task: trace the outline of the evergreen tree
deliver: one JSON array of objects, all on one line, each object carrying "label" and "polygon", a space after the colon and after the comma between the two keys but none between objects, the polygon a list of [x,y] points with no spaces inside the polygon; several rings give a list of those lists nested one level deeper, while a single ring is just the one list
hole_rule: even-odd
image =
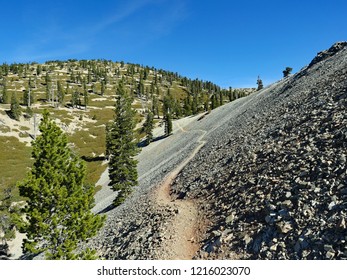
[{"label": "evergreen tree", "polygon": [[[63,104],[64,102],[65,94],[65,90],[64,92],[63,86],[62,86],[60,81],[58,81],[57,84],[57,90],[58,100],[59,104]],[[67,90],[68,92],[68,88],[67,86]]]},{"label": "evergreen tree", "polygon": [[263,89],[263,83],[259,76],[258,75],[257,83],[258,87],[257,88],[258,91],[262,89]]},{"label": "evergreen tree", "polygon": [[172,113],[173,109],[172,111],[174,103],[173,95],[172,97],[169,87],[167,93],[164,97],[163,100],[163,112],[164,116],[167,112],[171,111]]},{"label": "evergreen tree", "polygon": [[164,133],[165,131],[165,136],[168,136],[172,134],[172,118],[170,112],[168,112],[170,111],[166,112],[164,116],[165,129]]},{"label": "evergreen tree", "polygon": [[83,81],[83,95],[84,99],[85,111],[87,108],[88,103],[89,105],[89,99],[87,87],[85,79]]},{"label": "evergreen tree", "polygon": [[42,66],[39,64],[38,63],[36,71],[38,77],[39,75],[40,77],[42,70]]},{"label": "evergreen tree", "polygon": [[8,101],[9,98],[8,95],[7,86],[6,79],[3,79],[3,83],[2,94],[1,102],[4,104],[8,104],[9,103],[9,99]]},{"label": "evergreen tree", "polygon": [[154,95],[153,94],[152,103],[152,111],[155,116],[156,114],[158,118],[160,117],[159,114],[159,105],[158,98]]},{"label": "evergreen tree", "polygon": [[198,113],[198,98],[197,94],[194,94],[193,99],[192,106],[191,104],[192,114],[194,115]]},{"label": "evergreen tree", "polygon": [[185,115],[185,116],[189,116],[192,115],[191,100],[189,94],[188,94],[186,99],[184,99],[184,103],[183,107]]},{"label": "evergreen tree", "polygon": [[46,88],[46,98],[50,103],[52,96],[51,96],[52,94],[52,82],[51,78],[48,73],[48,72],[47,70],[45,78]]},{"label": "evergreen tree", "polygon": [[113,123],[107,127],[106,147],[107,151],[106,152],[109,156],[109,170],[110,184],[113,190],[119,192],[114,202],[114,206],[118,206],[132,193],[132,187],[137,185],[137,162],[134,158],[137,153],[137,149],[134,132],[135,124],[134,120],[135,112],[131,106],[132,100],[126,93],[122,82],[120,82],[116,90],[117,98],[115,106],[115,115]]},{"label": "evergreen tree", "polygon": [[291,71],[294,69],[290,67],[286,67],[284,71],[283,72],[283,76],[284,78],[288,77],[291,73]]},{"label": "evergreen tree", "polygon": [[78,107],[76,106],[79,105],[80,105],[79,100],[79,94],[80,96],[79,92],[75,91],[72,93],[71,104],[72,108]]},{"label": "evergreen tree", "polygon": [[219,106],[222,106],[224,103],[223,94],[221,90],[219,93]]},{"label": "evergreen tree", "polygon": [[233,96],[233,92],[232,87],[229,87],[228,95],[229,99],[229,102],[232,102],[234,100]]},{"label": "evergreen tree", "polygon": [[16,120],[19,121],[19,119],[21,115],[21,108],[15,94],[13,92],[11,99],[10,115]]},{"label": "evergreen tree", "polygon": [[7,241],[11,240],[15,238],[15,230],[20,224],[20,207],[13,204],[13,193],[14,187],[9,187],[4,189],[0,195],[1,204],[0,205],[0,231],[2,234],[0,237],[0,251],[5,248],[8,249]]},{"label": "evergreen tree", "polygon": [[103,81],[101,81],[101,96],[103,96],[105,92],[105,82]]},{"label": "evergreen tree", "polygon": [[23,93],[23,105],[28,106],[29,106],[29,98],[30,100],[30,104],[33,104],[34,102],[34,98],[32,92],[29,97],[29,91],[27,90],[26,89]]},{"label": "evergreen tree", "polygon": [[27,198],[25,210],[26,217],[24,223],[23,230],[28,235],[23,244],[24,252],[39,253],[44,251],[46,259],[75,259],[82,256],[73,254],[78,242],[95,235],[102,226],[104,218],[100,216],[96,216],[89,211],[93,207],[94,199],[94,188],[85,184],[86,169],[84,163],[69,149],[66,135],[61,130],[49,117],[46,110],[39,128],[41,133],[33,143],[32,156],[34,160],[33,166],[26,179],[18,184],[21,196]]},{"label": "evergreen tree", "polygon": [[83,96],[84,98],[85,111],[87,108],[88,103],[89,105],[89,98],[88,93],[89,92],[85,91]]},{"label": "evergreen tree", "polygon": [[143,129],[144,133],[145,131],[146,137],[146,141],[145,139],[146,145],[149,145],[151,141],[152,143],[153,137],[154,119],[154,117],[152,112],[148,112],[145,123],[144,122]]}]

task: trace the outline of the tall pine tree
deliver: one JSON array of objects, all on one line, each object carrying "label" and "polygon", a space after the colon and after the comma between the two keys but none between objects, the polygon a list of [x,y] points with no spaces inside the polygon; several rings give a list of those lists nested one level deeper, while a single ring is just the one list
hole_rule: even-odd
[{"label": "tall pine tree", "polygon": [[262,89],[263,89],[263,83],[259,76],[258,75],[257,83],[258,87],[257,88],[258,91]]},{"label": "tall pine tree", "polygon": [[165,131],[163,132],[165,132],[165,136],[168,136],[172,134],[172,118],[170,113],[169,110],[166,114],[165,112],[164,118],[165,128],[164,126]]},{"label": "tall pine tree", "polygon": [[151,141],[152,143],[153,137],[154,120],[154,116],[152,112],[148,112],[145,123],[144,122],[143,129],[144,133],[145,131],[146,137],[146,141],[145,139],[146,145],[149,145]]},{"label": "tall pine tree", "polygon": [[2,93],[1,102],[4,104],[10,103],[9,102],[8,98],[9,99],[7,88],[7,83],[5,78],[3,78],[3,84]]},{"label": "tall pine tree", "polygon": [[19,119],[21,115],[21,108],[15,94],[13,92],[11,99],[10,114],[15,120],[19,121]]},{"label": "tall pine tree", "polygon": [[23,244],[24,252],[39,253],[44,252],[47,259],[67,259],[86,258],[91,250],[87,250],[84,254],[76,255],[74,252],[79,242],[95,235],[102,226],[104,218],[100,216],[96,216],[90,211],[94,203],[94,188],[85,183],[86,168],[83,162],[70,150],[66,136],[56,124],[50,119],[47,111],[45,111],[39,128],[41,133],[33,143],[32,157],[34,158],[34,164],[26,179],[18,184],[20,195],[26,198],[27,204],[25,208],[26,219],[23,229],[27,236]]},{"label": "tall pine tree", "polygon": [[113,123],[107,126],[106,149],[107,149],[106,153],[109,158],[109,170],[110,184],[113,190],[118,192],[118,194],[114,201],[114,206],[118,206],[132,193],[132,187],[137,185],[137,162],[134,158],[137,153],[137,148],[134,131],[135,125],[134,116],[135,118],[135,112],[131,107],[132,99],[126,93],[122,82],[120,82],[117,88],[116,93],[117,97],[115,107],[115,115]]}]

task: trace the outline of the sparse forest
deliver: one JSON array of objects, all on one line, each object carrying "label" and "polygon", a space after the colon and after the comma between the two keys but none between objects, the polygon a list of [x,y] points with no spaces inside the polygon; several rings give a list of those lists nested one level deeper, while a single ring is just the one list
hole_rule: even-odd
[{"label": "sparse forest", "polygon": [[[110,167],[114,171],[111,176],[112,184],[120,194],[114,205],[119,205],[131,192],[131,187],[137,183],[136,166],[136,162],[130,160],[136,153],[138,143],[143,141],[147,146],[154,140],[153,131],[155,127],[162,126],[163,135],[170,136],[173,130],[172,120],[204,112],[208,112],[226,103],[249,94],[252,91],[239,89],[223,89],[211,82],[183,77],[177,73],[137,64],[104,60],[79,60],[71,59],[67,61],[51,61],[41,64],[35,62],[23,64],[19,63],[0,65],[0,120],[3,124],[0,128],[0,151],[4,159],[12,158],[11,165],[7,164],[7,160],[2,160],[0,166],[2,177],[0,184],[1,192],[12,187],[11,203],[23,200],[18,188],[14,187],[18,181],[23,180],[27,171],[32,165],[32,141],[41,134],[39,128],[44,110],[50,111],[50,117],[66,135],[69,148],[86,166],[85,183],[93,187],[95,193],[101,188],[96,184],[107,165],[103,164],[108,158]],[[132,131],[133,135],[129,138],[121,140],[125,132],[116,133],[115,125],[119,119],[116,114],[125,107],[131,112],[124,128]],[[130,145],[123,159],[118,156],[116,141],[125,141]],[[121,160],[130,162],[129,169],[123,171],[125,178],[120,178],[118,165]],[[8,228],[15,229],[17,225],[10,223]],[[3,213],[9,217],[9,210],[3,209]],[[8,199],[7,195],[1,194],[0,199]],[[49,257],[56,257],[55,253]],[[14,164],[17,170],[13,171]],[[127,96],[123,101],[122,96]]]}]

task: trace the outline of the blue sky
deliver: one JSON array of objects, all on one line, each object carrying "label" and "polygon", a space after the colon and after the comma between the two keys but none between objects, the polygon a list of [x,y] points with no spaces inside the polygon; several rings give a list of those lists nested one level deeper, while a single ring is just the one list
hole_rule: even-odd
[{"label": "blue sky", "polygon": [[209,80],[223,87],[255,87],[258,74],[266,85],[281,78],[283,69],[290,65],[296,72],[309,63],[316,53],[331,46],[334,42],[347,40],[347,0],[292,0],[288,1],[276,0],[212,0],[100,0],[96,1],[84,0],[43,1],[35,0],[17,1],[1,1],[1,20],[0,63],[27,62],[38,61],[75,59],[103,59],[136,63],[166,69],[194,79]]}]

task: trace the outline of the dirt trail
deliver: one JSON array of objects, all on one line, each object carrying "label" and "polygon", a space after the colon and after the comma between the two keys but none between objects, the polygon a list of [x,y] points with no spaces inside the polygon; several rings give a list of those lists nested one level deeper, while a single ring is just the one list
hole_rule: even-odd
[{"label": "dirt trail", "polygon": [[170,194],[170,188],[173,181],[185,166],[196,154],[203,146],[206,142],[201,140],[207,132],[202,130],[203,133],[198,140],[199,145],[194,150],[191,155],[187,158],[166,177],[161,185],[159,185],[155,192],[156,198],[156,202],[161,206],[168,206],[177,209],[176,215],[174,216],[167,235],[167,239],[164,240],[162,246],[161,259],[172,259],[187,260],[192,259],[199,248],[199,236],[200,224],[197,205],[193,200],[185,199],[173,199]]}]

